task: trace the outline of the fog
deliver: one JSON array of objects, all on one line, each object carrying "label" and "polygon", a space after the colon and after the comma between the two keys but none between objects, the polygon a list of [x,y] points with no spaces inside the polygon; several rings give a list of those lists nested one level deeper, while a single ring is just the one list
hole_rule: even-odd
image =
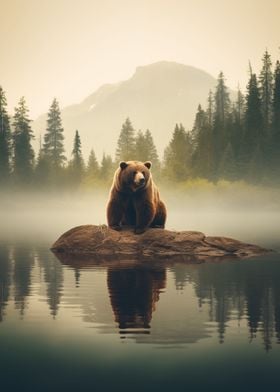
[{"label": "fog", "polygon": [[[188,185],[185,189],[174,189],[166,187],[161,187],[161,195],[167,206],[168,216],[166,228],[174,230],[197,230],[209,235],[231,236],[241,240],[248,241],[280,250],[280,189],[270,189],[253,187],[243,184],[232,185],[226,184],[214,185],[204,190],[204,184],[193,186]],[[106,224],[106,206],[109,190],[105,188],[94,193],[13,193],[0,195],[0,241],[20,241],[43,242],[51,245],[63,232],[77,225],[90,224]]]}]

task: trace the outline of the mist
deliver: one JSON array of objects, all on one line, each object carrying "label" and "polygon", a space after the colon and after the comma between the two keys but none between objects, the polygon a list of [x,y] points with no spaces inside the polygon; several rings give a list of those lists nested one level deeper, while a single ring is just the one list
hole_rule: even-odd
[{"label": "mist", "polygon": [[[166,229],[175,230],[190,230],[201,231],[208,235],[226,236],[276,249],[280,249],[279,235],[280,231],[280,190],[250,186],[243,183],[233,183],[221,182],[216,185],[206,186],[203,182],[200,184],[174,187],[160,186],[161,195],[167,206],[168,215]],[[109,188],[104,187],[95,192],[83,192],[71,193],[67,192],[55,193],[27,193],[21,192],[1,194],[0,199],[0,231],[1,241],[20,241],[41,242],[50,246],[61,234],[75,226],[89,224],[99,225],[106,224],[106,208],[109,192]]]}]

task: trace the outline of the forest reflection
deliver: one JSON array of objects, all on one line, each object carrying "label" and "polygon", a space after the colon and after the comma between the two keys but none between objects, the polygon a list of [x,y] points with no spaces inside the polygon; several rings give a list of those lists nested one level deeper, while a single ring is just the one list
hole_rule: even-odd
[{"label": "forest reflection", "polygon": [[[61,308],[72,305],[80,308],[82,320],[98,329],[98,333],[119,333],[122,338],[128,337],[133,338],[135,342],[176,345],[186,343],[193,343],[210,336],[217,336],[220,344],[226,340],[230,321],[245,322],[248,342],[256,338],[261,339],[265,350],[270,350],[274,343],[280,344],[280,265],[277,256],[266,260],[262,259],[212,263],[198,265],[177,263],[127,263],[123,265],[116,261],[103,264],[95,260],[60,256],[60,260],[44,248],[36,248],[21,246],[10,247],[0,246],[0,321],[4,323],[9,314],[7,305],[12,303],[23,321],[29,304],[29,297],[41,295],[48,304],[50,316],[55,319]],[[104,287],[97,293],[98,279],[89,272],[103,270],[106,275]],[[45,284],[45,293],[38,292],[38,282],[41,278]],[[180,296],[174,296],[174,292],[189,294],[180,300]],[[88,277],[87,286],[82,279],[83,275]],[[106,309],[103,304],[105,298],[109,304]]]}]

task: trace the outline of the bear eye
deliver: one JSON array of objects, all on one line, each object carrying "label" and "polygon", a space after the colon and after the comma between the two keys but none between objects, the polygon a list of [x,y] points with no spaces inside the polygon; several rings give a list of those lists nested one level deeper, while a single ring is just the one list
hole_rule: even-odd
[{"label": "bear eye", "polygon": [[142,173],[145,177],[145,171],[142,171]]}]

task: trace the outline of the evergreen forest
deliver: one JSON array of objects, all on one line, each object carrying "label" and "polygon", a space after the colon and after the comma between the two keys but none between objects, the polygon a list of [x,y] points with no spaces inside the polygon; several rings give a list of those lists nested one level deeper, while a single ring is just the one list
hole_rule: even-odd
[{"label": "evergreen forest", "polygon": [[175,124],[170,142],[166,147],[161,160],[159,156],[150,129],[136,131],[130,119],[126,119],[121,127],[114,156],[103,153],[101,161],[97,160],[93,145],[87,161],[83,158],[82,141],[78,130],[73,130],[73,149],[69,160],[65,157],[64,142],[65,137],[59,104],[55,98],[48,111],[45,133],[40,143],[40,150],[36,155],[31,143],[34,138],[28,109],[24,96],[20,99],[13,116],[8,113],[5,91],[0,86],[0,189],[39,189],[43,190],[62,189],[76,190],[86,188],[93,190],[103,184],[107,186],[111,181],[113,173],[121,160],[153,161],[153,174],[162,182],[171,182],[178,183],[200,178],[215,183],[220,180],[235,181],[243,181],[254,184],[278,186],[280,181],[280,62],[272,63],[270,54],[266,50],[262,59],[261,72],[257,75],[249,64],[249,77],[245,93],[238,89],[233,99],[222,71],[218,76],[215,91],[209,91],[207,107],[203,108],[199,103],[192,129],[186,130],[183,124]]}]

